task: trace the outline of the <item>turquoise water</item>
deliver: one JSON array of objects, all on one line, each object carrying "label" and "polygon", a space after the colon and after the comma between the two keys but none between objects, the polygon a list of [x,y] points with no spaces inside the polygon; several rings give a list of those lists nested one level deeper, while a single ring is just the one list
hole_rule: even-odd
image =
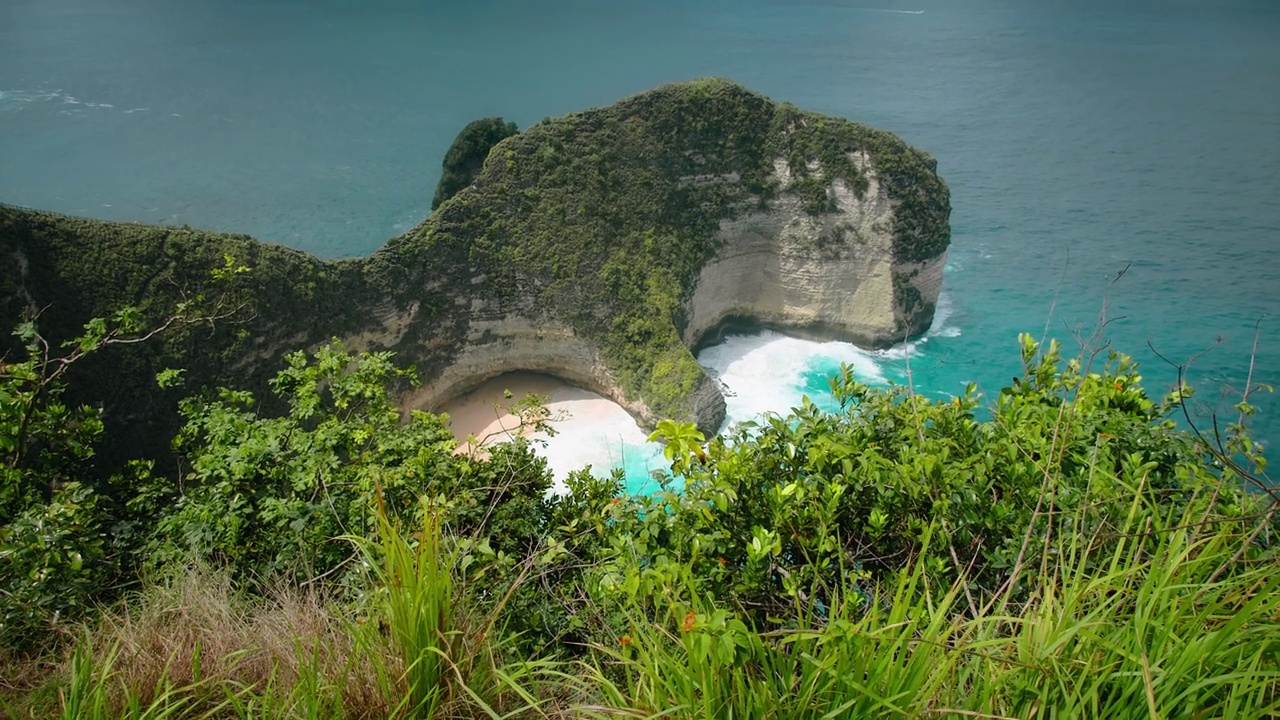
[{"label": "turquoise water", "polygon": [[[1280,372],[1280,106],[1280,4],[1272,2],[910,0],[902,2],[516,2],[435,3],[399,0],[264,3],[245,0],[0,0],[0,200],[103,218],[188,224],[243,232],[331,257],[366,254],[426,214],[442,154],[458,128],[475,117],[499,113],[525,126],[542,118],[605,103],[660,83],[710,75],[730,77],[776,98],[892,130],[935,156],[952,190],[954,237],[946,281],[950,316],[911,357],[915,383],[930,392],[957,392],[969,379],[992,391],[1017,373],[1017,331],[1071,338],[1094,327],[1104,305],[1113,344],[1144,361],[1150,386],[1165,387],[1175,375],[1146,345],[1179,362],[1211,348],[1190,369],[1201,415],[1221,406],[1220,388],[1243,386],[1256,322],[1263,320],[1254,379],[1275,383]],[[1280,405],[1264,396],[1256,432],[1268,442],[1280,439]],[[813,356],[795,387],[819,392],[833,360]],[[866,367],[889,380],[901,371],[901,358],[880,354]]]}]

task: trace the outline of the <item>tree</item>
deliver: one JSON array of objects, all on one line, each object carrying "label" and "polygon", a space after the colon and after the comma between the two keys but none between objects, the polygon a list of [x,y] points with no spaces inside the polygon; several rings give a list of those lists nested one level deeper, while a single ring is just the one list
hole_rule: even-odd
[{"label": "tree", "polygon": [[[156,497],[150,462],[134,462],[110,478],[103,479],[92,465],[103,430],[100,407],[69,407],[63,400],[66,373],[86,358],[108,348],[140,344],[178,327],[227,320],[238,312],[226,290],[236,276],[249,270],[225,255],[223,267],[214,269],[207,289],[215,288],[215,293],[195,292],[184,298],[167,318],[147,328],[137,307],[123,307],[108,318],[92,318],[77,337],[56,345],[38,330],[38,315],[20,323],[14,333],[22,343],[22,358],[0,360],[0,582],[0,644],[21,647],[39,646],[48,636],[46,629],[61,620],[76,618],[109,593],[132,566],[145,522],[156,510],[151,501]],[[180,370],[163,372],[165,382],[178,377]]]},{"label": "tree", "polygon": [[442,168],[442,174],[430,208],[434,210],[473,182],[480,172],[491,149],[504,139],[518,133],[517,126],[512,122],[505,122],[501,117],[491,117],[472,121],[459,133],[446,153]]}]

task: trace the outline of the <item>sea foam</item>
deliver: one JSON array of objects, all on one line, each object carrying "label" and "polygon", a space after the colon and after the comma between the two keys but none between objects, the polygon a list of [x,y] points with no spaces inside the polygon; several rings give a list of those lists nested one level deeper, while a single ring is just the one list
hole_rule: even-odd
[{"label": "sea foam", "polygon": [[887,381],[874,353],[844,342],[818,342],[798,339],[768,330],[757,335],[727,337],[723,343],[703,350],[698,360],[724,387],[726,399],[726,429],[736,423],[754,419],[767,412],[785,413],[808,396],[815,400],[824,392],[820,387],[816,393],[811,379],[816,368],[826,377],[825,369],[837,370],[843,362],[851,365],[857,378],[865,382],[881,384]]},{"label": "sea foam", "polygon": [[[867,350],[847,342],[822,342],[799,339],[773,331],[725,337],[724,341],[701,351],[697,360],[722,387],[726,401],[726,419],[719,431],[724,432],[741,422],[754,420],[766,413],[784,414],[807,398],[824,409],[836,408],[827,380],[847,364],[856,379],[871,386],[905,381],[907,362],[921,353],[921,346],[932,337],[956,337],[961,329],[950,324],[954,306],[946,293],[940,298],[931,329],[921,338],[883,350]],[[547,407],[558,417],[555,436],[538,438],[546,444],[540,451],[558,478],[589,464],[598,476],[622,467],[630,492],[652,492],[658,488],[650,474],[667,466],[660,445],[647,442],[646,435],[625,410],[593,393],[574,388],[554,392]]]},{"label": "sea foam", "polygon": [[628,480],[628,489],[632,492],[651,492],[657,489],[656,484],[649,488],[651,471],[666,468],[661,445],[647,442],[647,434],[622,407],[594,393],[577,388],[565,387],[554,391],[546,405],[553,419],[554,436],[536,435],[534,441],[546,444],[537,451],[547,461],[557,480],[561,481],[571,472],[591,466],[593,474],[604,477],[615,468],[622,468]]}]

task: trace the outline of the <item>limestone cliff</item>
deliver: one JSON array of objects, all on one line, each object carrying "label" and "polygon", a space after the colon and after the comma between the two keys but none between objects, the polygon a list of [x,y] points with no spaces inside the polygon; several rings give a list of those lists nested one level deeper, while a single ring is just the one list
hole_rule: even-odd
[{"label": "limestone cliff", "polygon": [[[944,253],[920,262],[904,262],[894,255],[894,203],[865,152],[853,156],[868,185],[861,197],[841,178],[831,182],[831,211],[815,216],[802,209],[799,199],[785,195],[765,207],[722,222],[716,236],[718,251],[700,271],[695,290],[685,306],[689,320],[682,337],[690,347],[709,343],[708,334],[736,322],[879,347],[897,342],[928,327],[941,287]],[[774,176],[784,190],[795,181],[784,160],[776,160]],[[908,288],[913,288],[919,299],[913,306],[907,298],[915,297]]]},{"label": "limestone cliff", "polygon": [[[658,88],[610,106],[545,121],[496,144],[471,184],[453,195],[417,227],[366,259],[329,262],[239,236],[84,220],[0,206],[0,250],[16,260],[0,281],[0,300],[12,325],[24,307],[51,305],[45,320],[69,334],[86,318],[125,303],[141,303],[158,313],[228,252],[256,267],[242,293],[249,315],[242,325],[169,341],[155,350],[135,351],[109,388],[85,380],[80,395],[110,405],[132,398],[158,368],[176,363],[192,367],[192,383],[241,383],[273,373],[281,353],[337,335],[358,348],[395,350],[401,363],[417,365],[423,383],[404,402],[430,408],[497,374],[518,369],[550,373],[614,399],[648,425],[662,416],[696,420],[705,431],[718,428],[725,410],[720,389],[695,361],[692,350],[731,324],[746,323],[882,346],[928,329],[938,295],[949,234],[949,196],[932,159],[885,132],[781,105],[726,81],[706,80]],[[164,396],[150,403],[163,412]]]},{"label": "limestone cliff", "polygon": [[[716,430],[724,416],[724,400],[717,386],[694,360],[692,350],[729,324],[746,323],[882,346],[928,329],[939,293],[949,234],[949,196],[932,159],[885,132],[783,106],[726,81],[711,80],[661,87],[610,106],[544,122],[496,145],[475,181],[415,229],[374,256],[370,265],[396,277],[391,290],[401,304],[416,302],[415,288],[444,286],[462,316],[453,354],[443,358],[414,400],[430,407],[498,373],[519,369],[553,373],[616,400],[647,424],[662,416],[696,420],[704,430]],[[439,336],[425,334],[390,345],[413,359]],[[439,274],[439,258],[466,249],[446,278]]]}]

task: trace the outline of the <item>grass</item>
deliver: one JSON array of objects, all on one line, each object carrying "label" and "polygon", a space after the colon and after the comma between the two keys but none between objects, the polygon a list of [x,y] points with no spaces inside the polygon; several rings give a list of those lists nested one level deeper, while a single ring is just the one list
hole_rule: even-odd
[{"label": "grass", "polygon": [[14,661],[4,709],[12,718],[288,718],[673,718],[703,720],[972,717],[977,718],[1259,718],[1280,716],[1280,574],[1268,543],[1275,506],[1188,501],[1170,505],[1148,491],[1146,474],[1122,477],[1099,469],[1090,481],[1122,488],[1122,511],[1099,521],[1097,508],[1083,502],[1068,512],[1055,510],[1049,497],[1035,519],[1051,529],[1023,551],[1005,589],[973,600],[963,576],[942,581],[926,549],[944,539],[935,525],[924,528],[916,559],[878,585],[850,578],[834,587],[811,587],[807,599],[759,628],[747,623],[751,614],[715,599],[689,563],[672,569],[661,589],[605,600],[582,579],[596,641],[553,658],[521,656],[498,622],[506,598],[478,597],[463,568],[463,550],[435,507],[423,499],[418,525],[399,527],[383,513],[373,538],[352,538],[370,572],[357,598],[325,593],[320,584],[279,587],[266,598],[246,598],[225,573],[202,566],[149,585],[122,606],[102,614],[57,661]]},{"label": "grass", "polygon": [[247,711],[239,717],[258,717],[263,706],[328,708],[335,713],[280,713],[281,717],[323,717],[388,718],[391,708],[379,683],[378,671],[396,662],[380,644],[364,642],[366,633],[353,618],[344,617],[315,590],[281,587],[268,598],[251,601],[237,592],[227,574],[204,567],[192,567],[187,572],[150,585],[117,611],[104,613],[72,649],[61,670],[63,680],[56,693],[31,691],[21,711],[9,710],[14,716],[41,717],[163,717],[166,711],[173,717],[227,716],[237,706]]},{"label": "grass", "polygon": [[[438,521],[428,512],[422,529],[409,536],[385,525],[378,545],[363,548],[377,561],[378,601],[365,623],[313,592],[285,588],[267,600],[249,602],[235,594],[227,577],[203,568],[147,589],[123,611],[107,615],[73,647],[58,673],[57,694],[32,692],[28,706],[10,708],[13,717],[111,718],[378,718],[635,717],[708,718],[977,717],[1131,718],[1270,717],[1280,713],[1280,576],[1271,565],[1238,564],[1236,557],[1249,525],[1244,521],[1162,514],[1136,503],[1121,533],[1130,537],[1103,555],[1079,533],[1063,532],[1040,552],[1064,559],[1039,578],[1031,600],[1001,609],[998,602],[974,615],[965,609],[959,584],[946,592],[931,591],[921,562],[876,596],[845,589],[823,617],[810,617],[797,629],[762,631],[746,626],[733,612],[695,594],[692,580],[658,617],[637,604],[627,609],[624,632],[610,645],[595,645],[578,664],[539,660],[502,663],[502,644],[486,627],[470,623]],[[1081,518],[1066,518],[1064,531]]]},{"label": "grass", "polygon": [[541,703],[525,688],[546,665],[537,661],[503,664],[503,641],[490,620],[467,616],[462,587],[456,582],[457,550],[446,546],[440,515],[422,500],[422,527],[411,534],[403,533],[391,523],[382,507],[377,539],[350,538],[360,548],[373,571],[376,602],[375,614],[385,625],[385,632],[362,635],[375,652],[388,650],[396,662],[382,665],[380,690],[395,701],[390,715],[409,718],[476,717],[499,718],[538,713]]},{"label": "grass", "polygon": [[[713,607],[694,600],[674,627],[637,621],[619,649],[601,648],[588,670],[603,703],[587,709],[594,716],[664,716],[687,718],[816,718],[910,716],[909,709],[938,695],[948,662],[947,639],[954,629],[950,612],[955,595],[949,593],[934,604],[922,589],[920,566],[913,573],[903,573],[889,603],[867,607],[853,592],[814,628],[776,633],[758,633]],[[609,674],[619,674],[625,679],[616,682]]]},{"label": "grass", "polygon": [[1067,559],[1060,571],[1038,578],[1035,598],[1012,613],[992,613],[968,620],[961,627],[968,655],[949,687],[969,689],[952,700],[966,710],[1015,716],[1094,717],[1122,718],[1269,717],[1280,711],[1280,679],[1275,662],[1280,655],[1280,614],[1275,599],[1280,580],[1269,563],[1261,566],[1238,565],[1236,555],[1249,527],[1247,522],[1168,514],[1136,504],[1121,533],[1127,536],[1109,555],[1096,556],[1083,535],[1064,532],[1056,546],[1044,549]]},{"label": "grass", "polygon": [[84,719],[115,718],[445,718],[546,716],[529,686],[551,668],[545,663],[523,661],[505,666],[500,661],[503,649],[490,623],[471,623],[453,578],[455,555],[443,546],[438,516],[424,508],[422,529],[412,533],[400,533],[383,515],[378,541],[357,541],[372,571],[371,593],[362,603],[340,603],[312,589],[284,586],[267,598],[252,600],[238,593],[227,574],[201,566],[149,586],[117,611],[105,613],[72,647],[57,669],[31,681],[2,708],[12,717]]},{"label": "grass", "polygon": [[[930,592],[921,563],[901,575],[890,596],[870,599],[849,589],[827,618],[808,629],[760,633],[734,622],[726,612],[685,594],[660,621],[629,614],[630,630],[614,647],[599,647],[583,669],[599,702],[580,710],[597,717],[756,718],[836,718],[840,717],[1127,718],[1273,717],[1280,713],[1280,578],[1272,564],[1238,565],[1236,555],[1250,527],[1247,522],[1165,514],[1136,500],[1126,524],[1115,531],[1130,537],[1108,553],[1099,553],[1086,535],[1063,531],[1042,553],[1063,558],[1057,569],[1036,578],[1033,599],[1001,610],[999,600],[972,616],[960,606],[961,585],[941,594]],[[1079,515],[1063,522],[1064,531],[1083,520]]]}]

